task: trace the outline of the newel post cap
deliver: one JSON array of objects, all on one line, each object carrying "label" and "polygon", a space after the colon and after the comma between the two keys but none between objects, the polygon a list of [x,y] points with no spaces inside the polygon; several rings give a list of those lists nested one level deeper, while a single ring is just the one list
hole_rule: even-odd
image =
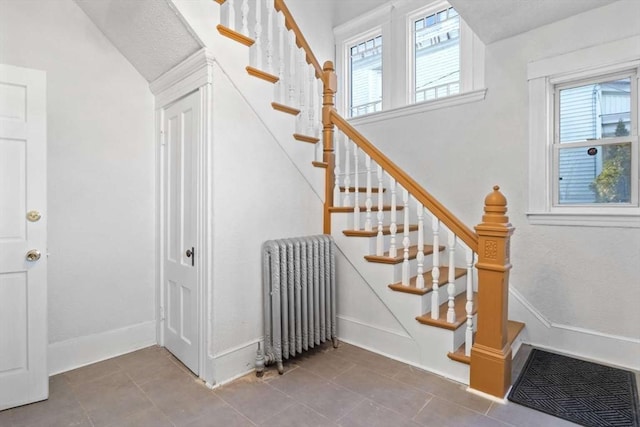
[{"label": "newel post cap", "polygon": [[505,196],[499,191],[501,187],[495,185],[492,192],[486,196],[485,201],[483,220],[484,223],[508,223],[508,216],[505,215],[507,211],[507,201]]},{"label": "newel post cap", "polygon": [[337,91],[337,76],[335,70],[334,63],[331,61],[326,61],[323,65],[323,76],[322,80],[324,85],[324,90],[325,94],[329,93],[334,95]]}]

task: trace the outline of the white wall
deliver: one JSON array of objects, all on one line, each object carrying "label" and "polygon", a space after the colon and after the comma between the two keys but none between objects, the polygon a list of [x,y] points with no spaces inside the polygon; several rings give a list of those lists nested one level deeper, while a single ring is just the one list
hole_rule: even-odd
[{"label": "white wall", "polygon": [[263,308],[261,246],[265,240],[316,234],[322,233],[322,203],[274,138],[217,64],[214,69],[213,100],[214,191],[213,322],[213,343],[216,377],[218,383],[253,368],[257,346],[263,335]]},{"label": "white wall", "polygon": [[[47,75],[48,167],[49,262],[48,266],[50,371],[55,372],[155,341],[154,322],[154,194],[153,101],[147,83],[71,0],[49,1],[16,1],[0,0],[0,63],[45,70]],[[114,342],[102,337],[117,337]]]},{"label": "white wall", "polygon": [[[639,34],[637,19],[640,14],[640,2],[625,0],[486,46],[486,85],[488,89],[486,101],[362,125],[358,127],[395,162],[405,169],[465,222],[473,226],[481,220],[483,199],[494,184],[499,184],[508,199],[510,220],[516,229],[512,242],[512,263],[511,283],[530,304],[552,323],[587,329],[593,333],[626,337],[638,343],[640,336],[640,312],[637,308],[640,292],[637,262],[640,257],[640,229],[580,227],[534,226],[527,223],[528,108],[527,62]],[[532,337],[532,342],[543,337]]]}]

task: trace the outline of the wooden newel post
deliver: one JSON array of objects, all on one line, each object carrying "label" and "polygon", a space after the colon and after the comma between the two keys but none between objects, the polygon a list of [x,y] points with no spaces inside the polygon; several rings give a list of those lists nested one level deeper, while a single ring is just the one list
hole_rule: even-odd
[{"label": "wooden newel post", "polygon": [[326,61],[323,66],[322,83],[323,81],[323,104],[322,111],[323,133],[323,162],[327,164],[326,170],[325,187],[324,215],[323,222],[323,231],[326,235],[331,233],[331,214],[329,208],[333,206],[333,199],[335,179],[334,171],[335,165],[334,140],[334,126],[331,120],[331,113],[335,108],[335,94],[337,90],[337,77],[335,71],[333,61]]},{"label": "wooden newel post", "polygon": [[476,338],[471,352],[470,388],[501,398],[504,397],[511,383],[511,364],[512,354],[507,335],[509,278],[510,265],[510,239],[514,229],[508,221],[506,197],[499,191],[499,186],[494,186],[493,191],[486,198],[482,223],[475,227],[478,237],[478,261],[476,265],[478,272],[478,310]]}]

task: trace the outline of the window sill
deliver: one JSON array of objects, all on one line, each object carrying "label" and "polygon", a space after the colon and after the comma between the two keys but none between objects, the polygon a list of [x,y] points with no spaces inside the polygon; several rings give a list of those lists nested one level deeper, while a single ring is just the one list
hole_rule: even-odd
[{"label": "window sill", "polygon": [[531,225],[570,226],[593,227],[638,228],[640,228],[640,214],[582,214],[560,213],[536,213],[530,212],[526,214],[528,220]]},{"label": "window sill", "polygon": [[382,121],[426,112],[465,104],[485,100],[487,89],[485,88],[479,90],[471,91],[431,101],[422,102],[388,110],[364,115],[348,119],[349,123],[353,125],[360,125]]}]

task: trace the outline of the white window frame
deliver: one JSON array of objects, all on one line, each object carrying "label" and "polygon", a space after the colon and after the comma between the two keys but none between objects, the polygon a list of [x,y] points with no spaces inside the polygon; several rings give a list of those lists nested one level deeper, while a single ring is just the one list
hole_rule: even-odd
[{"label": "white window frame", "polygon": [[351,87],[351,59],[350,48],[362,42],[381,36],[382,38],[382,88],[381,92],[382,108],[384,111],[385,93],[384,79],[385,73],[384,64],[385,44],[385,40],[382,29],[379,25],[365,32],[359,34],[344,41],[342,51],[343,55],[342,62],[343,66],[344,86],[343,109],[345,117],[349,118],[352,106],[350,105]]},{"label": "white window frame", "polygon": [[336,69],[338,73],[338,96],[336,102],[338,111],[346,117],[348,115],[349,93],[347,85],[349,80],[348,45],[365,36],[381,30],[383,47],[382,66],[383,70],[382,111],[359,116],[349,119],[350,122],[360,124],[413,114],[483,100],[487,94],[484,85],[484,45],[460,17],[461,93],[414,104],[413,77],[413,18],[428,11],[451,6],[447,1],[439,0],[424,5],[424,0],[393,0],[353,20],[334,28],[334,34],[336,42]]},{"label": "white window frame", "polygon": [[[638,106],[638,80],[640,76],[640,35],[528,63],[529,92],[529,205],[527,217],[531,224],[640,228],[640,198],[638,136],[638,124],[640,120],[640,114]],[[628,204],[586,204],[577,205],[567,204],[559,205],[556,201],[558,177],[554,162],[557,127],[555,95],[557,88],[567,84],[601,80],[609,76],[623,74],[635,69],[635,77],[632,82],[631,99],[632,128],[629,136],[622,139],[632,142],[632,201]],[[601,140],[590,141],[591,145],[597,145]]]}]

